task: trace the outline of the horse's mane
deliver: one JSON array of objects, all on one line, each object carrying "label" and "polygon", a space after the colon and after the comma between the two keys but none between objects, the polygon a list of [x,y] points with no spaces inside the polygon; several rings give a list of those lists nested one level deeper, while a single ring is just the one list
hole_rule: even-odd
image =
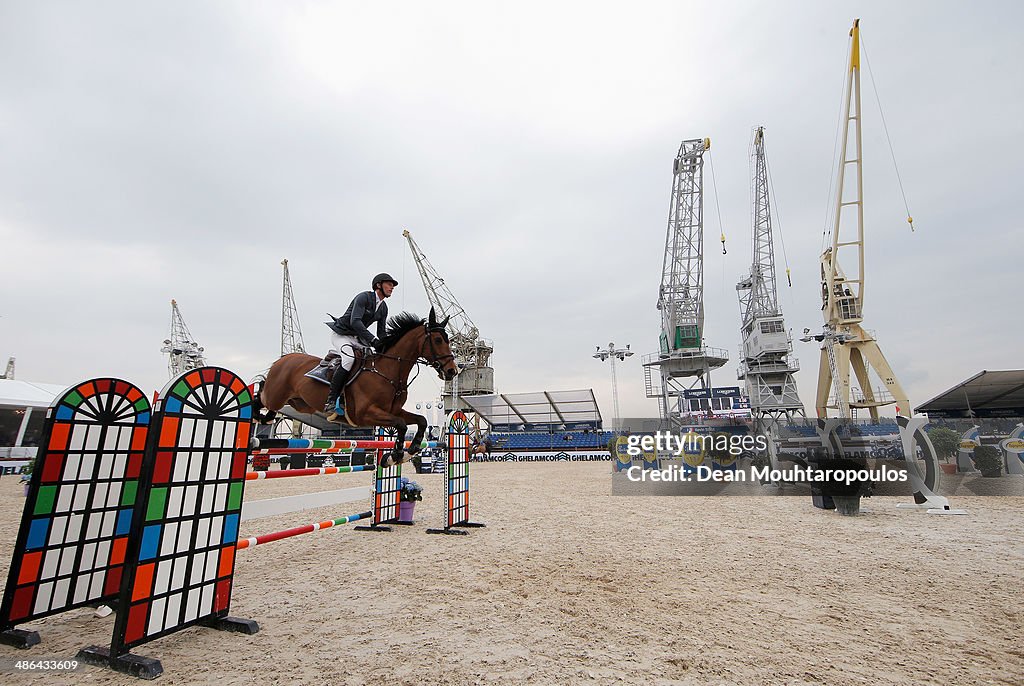
[{"label": "horse's mane", "polygon": [[387,324],[385,334],[381,340],[383,350],[385,351],[389,349],[394,345],[406,334],[415,329],[424,325],[426,320],[412,313],[406,312],[402,312],[390,318]]}]

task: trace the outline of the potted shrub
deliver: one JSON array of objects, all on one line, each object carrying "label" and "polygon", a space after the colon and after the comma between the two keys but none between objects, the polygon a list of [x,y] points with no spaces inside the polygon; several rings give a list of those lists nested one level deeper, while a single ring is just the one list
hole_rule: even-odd
[{"label": "potted shrub", "polygon": [[398,522],[412,522],[415,504],[416,501],[422,500],[422,488],[418,483],[411,481],[405,477],[400,478],[400,489]]},{"label": "potted shrub", "polygon": [[32,457],[22,470],[20,478],[20,481],[23,485],[23,494],[26,498],[29,494],[31,479],[31,475],[34,469],[36,462],[36,457]]},{"label": "potted shrub", "polygon": [[[822,482],[823,495],[831,496],[836,512],[842,515],[850,516],[857,515],[860,511],[860,497],[870,497],[873,492],[873,482],[869,481],[853,480],[849,481],[834,477]],[[833,458],[820,460],[817,464],[817,468],[831,472],[857,472],[866,468],[864,461],[847,458]]]},{"label": "potted shrub", "polygon": [[1000,477],[1002,470],[1002,464],[1001,453],[999,449],[993,446],[987,445],[979,445],[974,450],[974,463],[981,473],[983,477]]},{"label": "potted shrub", "polygon": [[936,451],[937,456],[942,460],[940,467],[944,474],[956,474],[956,462],[950,463],[950,458],[955,458],[960,449],[960,436],[954,431],[945,427],[936,427],[927,432],[928,437]]},{"label": "potted shrub", "polygon": [[[757,469],[762,471],[771,466],[770,455],[766,452],[759,452],[752,456],[749,464],[751,469]],[[760,480],[761,485],[769,484],[771,480],[763,477]]]}]

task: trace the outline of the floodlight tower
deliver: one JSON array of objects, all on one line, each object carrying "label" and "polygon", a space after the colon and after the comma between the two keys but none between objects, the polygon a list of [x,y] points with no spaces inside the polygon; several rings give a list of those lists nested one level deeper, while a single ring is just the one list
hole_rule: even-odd
[{"label": "floodlight tower", "polygon": [[[844,133],[839,162],[836,203],[831,245],[820,257],[824,325],[822,334],[814,336],[806,335],[802,340],[816,339],[822,342],[815,408],[819,417],[826,417],[829,409],[838,410],[841,418],[848,418],[858,409],[867,409],[872,419],[878,419],[878,407],[896,403],[896,414],[910,417],[912,413],[908,398],[883,354],[873,334],[862,327],[865,283],[864,258],[864,225],[859,40],[859,19],[855,21],[850,33],[851,45],[844,105]],[[848,195],[844,195],[846,172],[852,165],[856,180]],[[872,369],[884,386],[872,389]],[[854,214],[842,232],[844,214]],[[847,272],[840,265],[840,256],[846,257]],[[851,367],[856,377],[856,385],[851,385]],[[830,389],[834,396],[830,403]]]},{"label": "floodlight tower", "polygon": [[168,369],[169,377],[173,378],[182,372],[205,366],[206,362],[203,355],[204,349],[194,340],[185,323],[175,300],[171,300],[172,307],[170,333],[170,337],[165,340],[160,352],[168,354]]},{"label": "floodlight tower", "polygon": [[610,365],[612,386],[613,404],[613,408],[614,412],[612,429],[617,431],[620,418],[615,364],[616,360],[623,361],[628,357],[634,354],[630,349],[628,343],[624,349],[616,349],[614,342],[609,342],[607,349],[602,349],[596,346],[596,351],[593,357],[602,361],[609,361]]},{"label": "floodlight tower", "polygon": [[[703,269],[703,153],[710,149],[710,138],[682,141],[673,166],[673,187],[667,231],[663,270],[657,306],[662,316],[659,352],[643,356],[647,397],[659,397],[662,419],[682,423],[684,411],[682,400],[686,389],[699,384],[706,389],[711,387],[710,371],[727,363],[728,354],[725,350],[707,347],[704,343]],[[655,367],[660,372],[661,386],[656,386],[652,378]]]},{"label": "floodlight tower", "polygon": [[[427,297],[438,318],[450,317],[448,327],[451,348],[459,369],[457,390],[459,397],[489,394],[494,393],[493,369],[489,365],[489,359],[493,351],[493,343],[480,337],[478,329],[415,242],[407,229],[402,234],[407,240],[426,292]],[[453,384],[450,380],[445,382],[445,407],[450,410],[467,409],[456,405],[453,399]]]},{"label": "floodlight tower", "polygon": [[280,354],[283,355],[295,352],[305,353],[303,339],[288,268],[288,260],[284,259],[281,263],[283,267],[282,325],[281,332],[281,347]]},{"label": "floodlight tower", "polygon": [[750,273],[736,285],[741,313],[742,359],[737,377],[745,383],[753,418],[762,432],[767,432],[775,421],[783,418],[789,422],[796,416],[805,417],[803,405],[799,398],[794,373],[799,370],[799,364],[792,357],[792,341],[786,329],[781,309],[778,304],[767,165],[764,147],[763,126],[754,130],[751,152],[753,211],[753,258]]}]

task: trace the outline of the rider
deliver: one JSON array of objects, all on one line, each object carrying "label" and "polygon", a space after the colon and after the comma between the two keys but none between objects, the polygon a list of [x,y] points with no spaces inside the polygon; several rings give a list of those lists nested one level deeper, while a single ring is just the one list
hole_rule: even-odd
[{"label": "rider", "polygon": [[[380,350],[388,314],[388,309],[385,299],[391,296],[398,282],[387,273],[381,273],[372,278],[372,290],[360,293],[353,299],[343,316],[326,323],[332,331],[331,340],[332,350],[340,356],[341,361],[333,376],[329,394],[324,410],[331,422],[336,420],[335,404],[340,400],[340,405],[344,406],[344,396],[342,392],[355,359],[354,355],[356,348]],[[377,322],[376,336],[369,331],[368,325]]]}]

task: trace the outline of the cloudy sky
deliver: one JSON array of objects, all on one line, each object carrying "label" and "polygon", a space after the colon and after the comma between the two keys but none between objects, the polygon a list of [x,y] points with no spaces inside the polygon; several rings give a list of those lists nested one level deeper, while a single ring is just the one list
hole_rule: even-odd
[{"label": "cloudy sky", "polygon": [[[155,391],[166,382],[166,359],[160,353],[174,297],[209,360],[249,378],[276,359],[279,343],[282,258],[288,258],[307,349],[322,353],[329,344],[324,312],[339,314],[376,271],[390,271],[402,282],[389,305],[426,314],[426,298],[401,231],[407,227],[486,337],[493,339],[495,378],[500,392],[594,388],[607,418],[611,412],[608,366],[590,358],[595,346],[613,341],[645,354],[658,348],[659,314],[656,307],[675,154],[683,138],[712,138],[705,208],[707,344],[731,350],[733,359],[713,382],[733,386],[740,336],[735,284],[750,265],[749,145],[752,127],[763,124],[782,240],[794,283],[779,294],[790,329],[820,328],[818,260],[827,210],[850,24],[858,15],[874,84],[864,69],[864,146],[867,262],[866,319],[916,405],[981,369],[1021,368],[1021,214],[1016,203],[1024,170],[1024,90],[1020,74],[1022,7],[1015,3],[900,2],[662,3],[52,2],[0,3],[0,357],[16,356],[20,379],[67,385],[95,375],[116,375]],[[622,414],[651,414],[638,355],[618,367]],[[814,345],[795,342],[803,400],[812,411],[818,353]],[[878,111],[880,99],[917,231],[911,234]],[[413,387],[415,400],[436,397],[441,384],[424,372]],[[717,240],[721,221],[730,251],[723,257]]]}]

